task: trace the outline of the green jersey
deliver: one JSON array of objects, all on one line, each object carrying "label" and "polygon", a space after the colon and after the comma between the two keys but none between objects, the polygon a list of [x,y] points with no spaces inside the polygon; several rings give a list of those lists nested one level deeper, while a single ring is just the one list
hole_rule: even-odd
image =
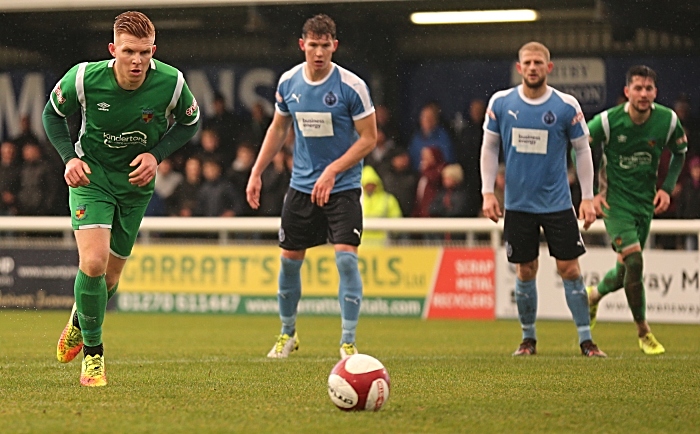
[{"label": "green jersey", "polygon": [[144,83],[137,89],[132,91],[123,90],[118,84],[113,71],[114,60],[80,63],[69,70],[52,91],[50,102],[57,113],[64,118],[81,109],[82,123],[75,149],[77,156],[87,163],[93,173],[88,175],[90,182],[121,199],[128,198],[148,200],[153,192],[154,180],[146,187],[137,187],[129,183],[128,174],[136,168],[129,165],[137,155],[150,151],[159,143],[168,129],[170,115],[177,122],[184,125],[193,125],[200,119],[198,106],[180,71],[152,58]]},{"label": "green jersey", "polygon": [[606,200],[611,208],[620,209],[636,215],[652,215],[654,209],[653,200],[656,193],[657,173],[660,155],[666,146],[673,154],[683,154],[687,149],[687,139],[679,119],[674,111],[659,104],[653,104],[650,117],[641,126],[633,123],[628,112],[628,102],[612,108],[598,114],[588,124],[592,147],[603,146],[604,153],[600,171],[600,181],[601,191],[605,190]]}]

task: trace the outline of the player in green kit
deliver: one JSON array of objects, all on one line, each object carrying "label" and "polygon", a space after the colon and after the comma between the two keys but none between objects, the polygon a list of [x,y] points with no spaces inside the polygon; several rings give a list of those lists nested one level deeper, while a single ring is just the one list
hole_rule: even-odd
[{"label": "player in green kit", "polygon": [[[116,292],[121,273],[134,244],[147,206],[154,190],[155,175],[158,164],[195,135],[199,118],[199,108],[180,71],[152,58],[155,51],[155,27],[143,13],[130,11],[117,16],[114,25],[114,42],[109,44],[112,60],[80,63],[69,70],[54,88],[42,116],[47,135],[66,165],[64,178],[70,188],[69,201],[74,232],[80,260],[74,288],[75,301],[69,320],[58,341],[57,360],[65,363],[73,360],[82,348],[84,353],[80,381],[83,386],[105,386],[106,382],[102,336],[102,326],[108,299]],[[66,117],[78,111],[82,113],[82,125],[76,144],[71,143]],[[169,116],[175,120],[169,129]]]},{"label": "player in green kit", "polygon": [[[607,232],[618,255],[616,266],[608,272],[597,287],[588,287],[591,328],[595,323],[598,305],[602,297],[624,287],[628,303],[637,326],[640,348],[646,354],[663,354],[665,350],[652,334],[646,319],[646,303],[643,282],[643,262],[642,251],[649,232],[653,215],[664,212],[670,204],[670,196],[683,166],[687,144],[687,139],[675,111],[654,102],[657,93],[655,72],[646,66],[634,66],[627,72],[625,92],[628,102],[614,107],[595,116],[589,124],[591,147],[603,146],[604,156],[600,173],[600,192],[593,200],[598,215],[603,215]],[[668,173],[660,190],[656,191],[657,171],[662,150],[667,147],[672,153]]]}]

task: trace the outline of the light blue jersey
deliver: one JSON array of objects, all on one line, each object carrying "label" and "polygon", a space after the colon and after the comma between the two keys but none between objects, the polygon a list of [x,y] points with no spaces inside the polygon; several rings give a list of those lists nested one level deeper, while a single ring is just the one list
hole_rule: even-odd
[{"label": "light blue jersey", "polygon": [[569,141],[588,134],[588,129],[578,101],[572,96],[558,91],[548,86],[544,95],[536,99],[525,98],[521,85],[513,88],[495,93],[490,100],[484,125],[485,134],[493,133],[500,135],[505,157],[506,173],[505,209],[516,211],[540,214],[563,211],[572,208],[572,203],[567,174],[567,148]]},{"label": "light blue jersey", "polygon": [[[328,165],[343,155],[355,142],[359,137],[353,122],[362,119],[372,114],[375,110],[366,83],[353,73],[333,63],[331,73],[321,81],[311,82],[304,73],[305,62],[282,74],[279,82],[276,97],[276,109],[279,114],[286,116],[293,116],[295,131],[294,161],[290,186],[299,191],[310,194],[316,181]],[[337,175],[332,193],[361,187],[362,162]]]}]

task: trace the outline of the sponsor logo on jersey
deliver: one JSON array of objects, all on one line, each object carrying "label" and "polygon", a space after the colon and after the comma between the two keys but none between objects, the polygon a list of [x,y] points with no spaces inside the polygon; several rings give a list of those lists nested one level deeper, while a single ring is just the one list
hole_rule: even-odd
[{"label": "sponsor logo on jersey", "polygon": [[185,112],[186,116],[190,117],[191,116],[197,111],[198,107],[198,105],[196,100],[193,96],[192,104],[187,109]]},{"label": "sponsor logo on jersey", "polygon": [[549,126],[553,125],[556,121],[557,117],[552,111],[548,111],[542,115],[542,120],[544,124]]},{"label": "sponsor logo on jersey", "polygon": [[147,123],[151,122],[153,118],[154,114],[154,110],[152,109],[142,109],[142,119],[141,117],[142,122]]},{"label": "sponsor logo on jersey", "polygon": [[147,146],[147,135],[140,131],[132,131],[128,132],[124,132],[118,135],[106,133],[103,133],[104,143],[108,148],[119,149],[132,145],[136,145]]},{"label": "sponsor logo on jersey", "polygon": [[60,87],[60,83],[57,83],[57,84],[53,91],[55,94],[57,98],[57,101],[59,105],[64,104],[66,101],[67,100],[63,97],[61,88]]},{"label": "sponsor logo on jersey", "polygon": [[517,111],[513,112],[512,110],[508,110],[508,114],[513,116],[515,119],[516,121],[517,119],[517,117],[519,113],[519,111]]},{"label": "sponsor logo on jersey", "polygon": [[490,109],[487,109],[486,113],[490,119],[491,118],[492,120],[496,120],[496,116],[494,112]]},{"label": "sponsor logo on jersey", "polygon": [[303,112],[299,111],[295,113],[296,123],[298,130],[303,137],[330,137],[334,135],[332,116],[332,112]]},{"label": "sponsor logo on jersey", "polygon": [[529,129],[512,127],[511,140],[512,145],[518,153],[541,154],[547,154],[548,134],[548,130],[544,129]]},{"label": "sponsor logo on jersey", "polygon": [[85,218],[86,214],[86,205],[78,205],[75,210],[75,216],[76,220],[82,220]]},{"label": "sponsor logo on jersey", "polygon": [[285,233],[283,228],[280,228],[278,232],[278,236],[279,242],[284,242],[285,240]]},{"label": "sponsor logo on jersey", "polygon": [[327,107],[331,108],[337,105],[338,101],[338,97],[331,91],[329,91],[323,98],[323,102]]},{"label": "sponsor logo on jersey", "polygon": [[623,135],[620,135],[617,137],[618,143],[626,143],[627,139],[627,136]]},{"label": "sponsor logo on jersey", "polygon": [[278,103],[282,103],[284,100],[280,93],[278,92],[276,92],[275,95],[275,97]]},{"label": "sponsor logo on jersey", "polygon": [[573,117],[572,122],[571,124],[574,125],[580,122],[584,121],[585,118],[583,113],[581,112],[577,112],[577,114]]},{"label": "sponsor logo on jersey", "polygon": [[688,140],[686,135],[684,134],[682,137],[676,140],[676,144],[679,145],[686,143],[687,143]]},{"label": "sponsor logo on jersey", "polygon": [[103,111],[109,111],[110,104],[109,104],[105,102],[102,102],[97,104],[98,108],[98,110]]},{"label": "sponsor logo on jersey", "polygon": [[298,104],[300,101],[301,94],[300,96],[300,94],[298,95],[294,93],[293,92],[291,96]]},{"label": "sponsor logo on jersey", "polygon": [[637,152],[630,156],[625,156],[621,155],[619,161],[619,166],[624,169],[632,169],[636,168],[640,166],[646,166],[651,165],[652,161],[652,155],[647,152]]}]

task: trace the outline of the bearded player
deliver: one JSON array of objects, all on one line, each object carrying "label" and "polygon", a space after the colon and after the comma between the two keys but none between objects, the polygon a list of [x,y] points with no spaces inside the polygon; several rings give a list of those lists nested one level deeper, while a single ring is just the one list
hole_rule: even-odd
[{"label": "bearded player", "polygon": [[[624,91],[628,102],[609,109],[595,116],[589,123],[591,146],[603,146],[604,158],[599,177],[600,193],[593,199],[597,214],[603,216],[607,232],[617,253],[617,261],[615,267],[608,271],[597,287],[588,287],[591,327],[595,324],[598,306],[602,297],[623,287],[638,333],[639,347],[647,355],[663,354],[665,349],[652,333],[646,318],[646,301],[643,280],[643,260],[642,253],[650,228],[652,215],[664,212],[670,204],[670,195],[682,170],[687,149],[687,138],[675,111],[654,102],[657,93],[655,72],[646,66],[638,65],[628,69]],[[660,156],[664,148],[669,148],[672,154],[667,175],[660,190],[656,189],[657,176]]]}]

